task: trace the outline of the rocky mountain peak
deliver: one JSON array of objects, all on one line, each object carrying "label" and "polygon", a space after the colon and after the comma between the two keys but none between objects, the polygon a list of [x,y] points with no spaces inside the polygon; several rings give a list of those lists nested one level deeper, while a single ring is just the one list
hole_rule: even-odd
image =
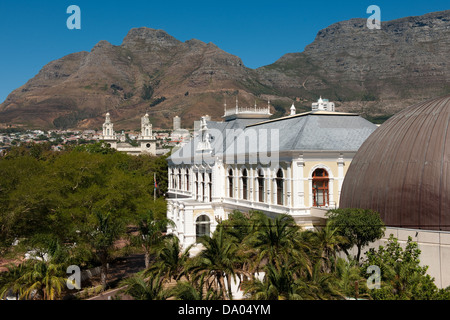
[{"label": "rocky mountain peak", "polygon": [[124,47],[128,47],[135,46],[139,44],[154,45],[162,47],[167,47],[178,46],[183,43],[181,42],[163,30],[149,28],[145,27],[139,28],[134,28],[129,31],[127,35],[124,39],[122,45]]}]

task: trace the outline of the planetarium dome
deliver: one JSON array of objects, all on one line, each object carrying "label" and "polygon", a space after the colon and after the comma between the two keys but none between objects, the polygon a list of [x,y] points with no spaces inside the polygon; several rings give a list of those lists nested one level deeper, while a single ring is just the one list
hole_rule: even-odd
[{"label": "planetarium dome", "polygon": [[340,201],[340,208],[363,208],[378,211],[387,226],[407,228],[450,231],[450,94],[411,106],[393,116],[370,135],[360,148],[353,159],[343,183]]}]

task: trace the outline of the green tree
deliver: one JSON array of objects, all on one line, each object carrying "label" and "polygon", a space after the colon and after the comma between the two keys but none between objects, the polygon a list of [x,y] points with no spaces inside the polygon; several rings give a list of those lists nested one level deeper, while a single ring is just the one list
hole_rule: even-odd
[{"label": "green tree", "polygon": [[349,250],[355,246],[357,249],[357,253],[354,259],[359,262],[362,248],[384,236],[385,226],[378,213],[374,211],[365,209],[335,209],[328,211],[327,215],[329,219],[327,223],[330,224],[331,229],[337,228],[340,234],[348,239],[347,243],[342,245],[342,248],[349,258]]},{"label": "green tree", "polygon": [[121,236],[122,226],[117,220],[114,220],[111,214],[97,211],[95,214],[95,221],[86,232],[87,241],[91,246],[94,251],[95,256],[96,256],[101,264],[101,279],[102,289],[105,290],[107,285],[108,264],[111,259],[111,251],[113,248],[116,240]]},{"label": "green tree", "polygon": [[[236,277],[235,267],[239,262],[237,254],[236,256],[237,248],[236,244],[230,241],[225,235],[224,229],[219,223],[212,237],[205,236],[201,238],[199,242],[205,247],[197,256],[193,258],[192,264],[188,270],[198,275],[205,273],[207,277],[212,277],[216,282],[218,291],[222,292],[222,299],[227,300],[232,299],[231,286],[230,287],[231,279]],[[225,283],[226,280],[228,284],[228,291]]]},{"label": "green tree", "polygon": [[143,274],[137,274],[125,279],[121,281],[121,286],[125,286],[121,291],[121,292],[132,297],[137,300],[166,300],[170,295],[170,291],[164,288],[160,275],[156,274],[149,278],[145,278]]},{"label": "green tree", "polygon": [[396,238],[391,234],[385,246],[379,246],[378,250],[371,248],[366,254],[367,257],[361,267],[361,273],[366,274],[367,268],[372,265],[379,267],[381,272],[381,288],[370,290],[369,293],[373,299],[380,300],[430,300],[438,298],[440,293],[434,282],[434,278],[430,277],[427,273],[428,266],[421,266],[419,257],[421,252],[416,242],[413,242],[411,237],[408,237],[404,250]]},{"label": "green tree", "polygon": [[325,227],[320,229],[312,234],[313,234],[312,240],[320,252],[320,257],[322,261],[322,270],[326,272],[331,272],[332,268],[336,266],[337,252],[344,246],[348,243],[347,238],[343,236],[339,233],[339,229],[331,223],[327,223]]},{"label": "green tree", "polygon": [[47,261],[30,260],[29,265],[24,273],[18,280],[21,287],[20,294],[20,298],[39,300],[55,300],[61,297],[61,293],[65,287],[66,282],[64,270],[63,266],[61,264],[53,263],[52,261],[46,262]]},{"label": "green tree", "polygon": [[215,290],[211,287],[211,284],[206,281],[206,274],[202,274],[199,278],[192,278],[187,281],[178,281],[175,286],[171,289],[170,294],[177,299],[182,300],[217,300],[222,297],[222,293]]},{"label": "green tree", "polygon": [[288,256],[292,255],[296,249],[301,249],[301,245],[297,241],[297,235],[299,228],[291,216],[284,214],[283,215],[279,215],[274,219],[268,217],[264,215],[258,217],[254,224],[250,234],[246,239],[246,243],[257,252],[256,260],[255,261],[258,265],[265,260],[279,268],[282,263],[286,260]]},{"label": "green tree", "polygon": [[174,222],[166,218],[156,219],[154,214],[152,210],[148,210],[146,214],[139,219],[138,224],[138,234],[136,238],[135,238],[138,244],[141,245],[145,252],[145,267],[146,269],[150,267],[150,260],[151,254],[155,252],[159,245],[161,245],[166,237],[165,232],[168,226],[170,225],[174,226]]},{"label": "green tree", "polygon": [[147,267],[145,274],[151,274],[160,273],[163,277],[169,281],[172,279],[176,281],[180,279],[183,275],[189,279],[189,274],[185,272],[186,270],[186,265],[190,256],[189,252],[192,246],[192,245],[182,251],[180,246],[179,239],[175,236],[169,236],[162,241],[162,246],[157,249],[156,257],[156,261],[151,266]]}]

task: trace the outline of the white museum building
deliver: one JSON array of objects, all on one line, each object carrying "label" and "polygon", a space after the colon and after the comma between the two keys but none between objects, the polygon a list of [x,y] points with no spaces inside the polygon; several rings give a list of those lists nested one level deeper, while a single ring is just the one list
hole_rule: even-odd
[{"label": "white museum building", "polygon": [[229,214],[236,210],[243,212],[258,210],[272,217],[284,213],[290,214],[298,224],[308,229],[323,224],[323,211],[314,208],[330,209],[338,207],[342,185],[349,165],[362,143],[377,129],[376,125],[366,120],[357,114],[334,112],[334,103],[321,98],[318,102],[313,104],[311,111],[297,114],[293,103],[290,115],[275,119],[270,119],[270,102],[265,107],[240,107],[236,99],[236,106],[230,109],[225,105],[223,121],[208,121],[203,116],[198,134],[184,146],[173,153],[168,159],[168,174],[169,182],[167,198],[167,217],[175,222],[175,227],[168,232],[176,234],[184,247],[196,243],[198,238],[204,235],[211,235],[220,221],[227,219]]}]

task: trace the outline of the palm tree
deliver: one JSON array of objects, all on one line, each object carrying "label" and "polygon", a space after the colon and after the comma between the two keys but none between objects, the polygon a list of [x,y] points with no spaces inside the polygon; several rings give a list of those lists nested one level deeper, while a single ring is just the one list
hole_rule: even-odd
[{"label": "palm tree", "polygon": [[142,246],[145,251],[145,269],[149,268],[150,264],[150,257],[152,252],[157,246],[161,244],[166,235],[164,233],[168,225],[175,225],[173,221],[169,219],[165,218],[161,219],[156,219],[152,210],[149,210],[146,215],[141,218],[138,223],[138,228],[139,234],[137,238],[138,243]]},{"label": "palm tree", "polygon": [[296,239],[299,229],[292,217],[286,214],[277,216],[274,220],[266,216],[259,216],[259,219],[255,223],[252,231],[246,240],[247,246],[254,248],[257,254],[255,262],[257,266],[264,260],[280,269],[281,264],[286,260],[288,256],[291,256],[296,249],[300,249],[301,245]]},{"label": "palm tree", "polygon": [[171,289],[171,295],[180,300],[215,300],[219,299],[223,294],[214,290],[211,286],[211,284],[206,281],[206,275],[204,272],[200,277],[186,281],[181,281],[177,282],[176,286]]},{"label": "palm tree", "polygon": [[190,277],[185,271],[185,266],[190,256],[189,252],[192,246],[192,245],[187,248],[182,252],[178,237],[172,235],[164,239],[161,247],[158,249],[156,263],[146,269],[145,273],[146,275],[154,273],[161,273],[163,277],[167,280],[179,280],[183,276]]},{"label": "palm tree", "polygon": [[325,272],[331,272],[332,266],[336,266],[336,255],[338,251],[342,249],[342,246],[348,242],[347,238],[339,234],[339,229],[331,224],[327,223],[325,227],[320,229],[316,232],[313,233],[314,235],[313,239],[318,247],[322,261],[322,270]]},{"label": "palm tree", "polygon": [[297,288],[296,292],[300,295],[316,300],[344,299],[345,295],[340,288],[337,281],[336,277],[330,273],[326,273],[322,271],[322,264],[320,260],[313,266],[312,272],[307,275],[307,277],[297,280]]},{"label": "palm tree", "polygon": [[[216,283],[218,291],[222,291],[222,298],[225,300],[231,299],[232,295],[230,283],[232,276],[235,280],[236,276],[235,267],[239,262],[238,258],[236,254],[237,250],[236,244],[230,241],[225,235],[224,228],[219,224],[215,232],[212,237],[205,236],[200,239],[200,243],[205,247],[192,261],[192,265],[188,269],[197,274],[201,274],[205,273],[207,278],[212,277]],[[228,283],[228,291],[225,285],[225,279]]]},{"label": "palm tree", "polygon": [[146,279],[144,275],[140,273],[133,276],[125,279],[121,281],[121,285],[126,286],[122,291],[124,294],[132,296],[135,300],[165,300],[170,297],[170,293],[168,290],[164,289],[163,282],[160,275],[157,274],[151,277]]},{"label": "palm tree", "polygon": [[40,261],[35,260],[29,262],[30,264],[26,269],[22,276],[17,280],[21,287],[20,294],[20,298],[37,300],[41,299],[46,300],[54,300],[60,297],[66,282],[64,270],[61,265],[50,262]]},{"label": "palm tree", "polygon": [[348,261],[342,258],[338,258],[336,262],[336,267],[334,272],[336,276],[340,290],[344,293],[347,298],[352,297],[356,299],[364,297],[365,298],[371,298],[369,294],[365,293],[360,293],[360,289],[366,289],[366,285],[367,279],[362,276],[361,273],[360,268],[355,260]]},{"label": "palm tree", "polygon": [[26,263],[22,263],[18,265],[11,264],[7,266],[8,271],[0,273],[0,299],[4,298],[9,294],[13,294],[18,298],[21,292],[21,286],[19,280],[23,275],[25,273],[27,264]]},{"label": "palm tree", "polygon": [[254,279],[250,281],[245,281],[242,285],[245,294],[249,299],[260,300],[297,300],[304,299],[304,296],[300,295],[298,289],[299,283],[297,280],[297,270],[293,269],[294,258],[288,258],[288,261],[279,268],[271,263],[267,264],[264,268],[265,273],[264,278],[262,281],[258,279]]},{"label": "palm tree", "polygon": [[121,225],[118,221],[113,220],[111,214],[109,213],[104,214],[100,212],[96,212],[95,215],[96,219],[96,223],[88,233],[88,242],[94,250],[94,252],[101,264],[101,281],[103,290],[106,289],[107,272],[108,266],[111,256],[110,251],[114,245],[114,242],[120,237]]}]

